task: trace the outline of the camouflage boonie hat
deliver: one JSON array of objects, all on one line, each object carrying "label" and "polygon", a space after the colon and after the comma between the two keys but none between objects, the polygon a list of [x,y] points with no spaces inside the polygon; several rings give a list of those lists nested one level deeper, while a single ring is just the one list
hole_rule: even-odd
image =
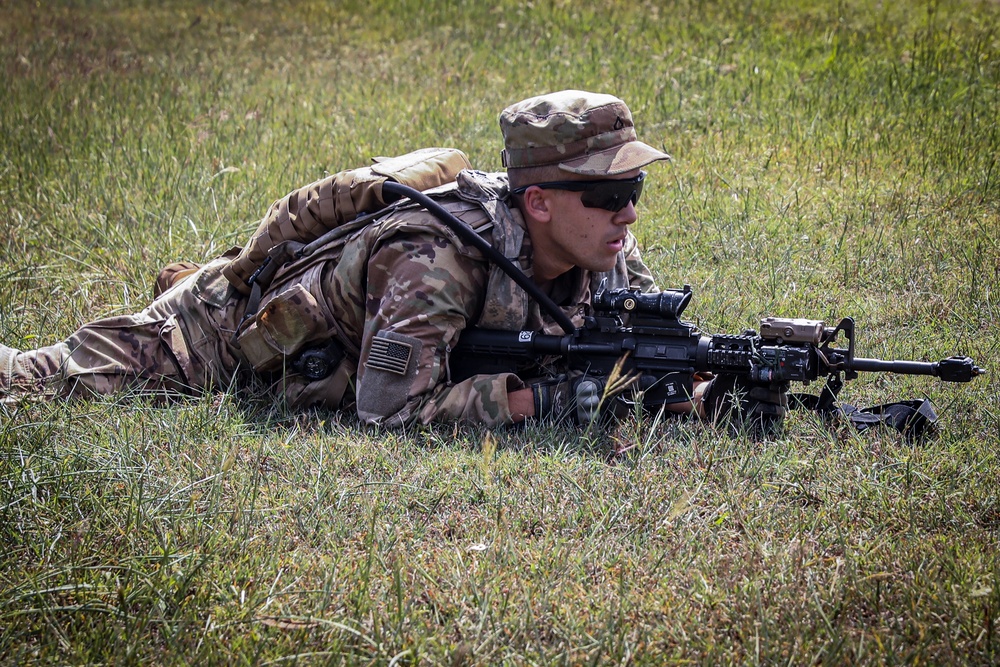
[{"label": "camouflage boonie hat", "polygon": [[561,170],[583,175],[616,175],[637,169],[658,160],[670,160],[669,155],[637,140],[631,112],[622,100],[614,96],[575,90],[567,90],[531,98],[512,105],[501,112],[499,120],[505,143],[502,153],[503,166],[509,169],[557,164]]}]

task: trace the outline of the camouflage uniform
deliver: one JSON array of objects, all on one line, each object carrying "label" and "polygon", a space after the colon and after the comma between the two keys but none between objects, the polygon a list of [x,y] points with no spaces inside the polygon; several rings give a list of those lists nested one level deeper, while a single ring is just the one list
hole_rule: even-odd
[{"label": "camouflage uniform", "polygon": [[0,345],[0,398],[23,396],[71,396],[112,393],[124,390],[153,394],[188,392],[211,386],[229,385],[239,362],[227,342],[226,331],[234,331],[246,299],[211,302],[204,297],[204,288],[229,260],[222,257],[207,265],[159,297],[139,314],[106,318],[84,325],[66,340],[50,346],[23,352]]},{"label": "camouflage uniform", "polygon": [[[346,352],[356,376],[357,411],[365,421],[398,426],[436,421],[475,421],[490,425],[511,422],[506,392],[527,386],[514,374],[480,375],[452,385],[448,377],[447,355],[465,326],[472,324],[492,328],[556,332],[560,330],[515,283],[428,212],[405,204],[355,230],[350,223],[341,229],[340,237],[279,271],[261,303],[261,314],[290,291],[299,301],[275,328],[308,320],[298,344],[303,347],[334,337]],[[61,344],[18,354],[0,354],[0,391],[73,395],[83,392],[103,394],[130,388],[145,392],[230,386],[247,367],[242,350],[231,341],[248,301],[222,274],[229,259],[221,257],[180,281],[138,315],[105,319],[86,325]],[[531,276],[531,244],[519,212],[505,205],[506,176],[468,171],[461,174],[457,185],[433,192],[450,211],[487,238]],[[631,234],[614,270],[604,275],[572,270],[556,283],[551,296],[578,325],[588,308],[592,289],[604,279],[612,286],[656,289]],[[286,368],[271,373],[276,387],[292,408],[324,402],[326,380],[310,381]],[[408,351],[402,372],[369,363],[372,352],[388,348]]]},{"label": "camouflage uniform", "polygon": [[[269,377],[290,407],[341,406],[343,386],[351,375],[358,416],[367,422],[398,426],[437,421],[473,421],[491,425],[512,422],[507,393],[528,386],[514,373],[480,375],[452,384],[448,371],[448,354],[466,326],[553,333],[559,330],[518,285],[431,214],[415,205],[397,204],[386,211],[347,222],[338,194],[353,197],[353,186],[338,191],[327,178],[295,192],[274,205],[248,248],[261,257],[277,238],[290,241],[304,229],[331,230],[307,247],[298,243],[299,259],[285,264],[272,278],[252,318],[243,317],[254,297],[246,284],[232,278],[234,266],[243,274],[254,265],[240,249],[185,276],[138,315],[105,319],[84,326],[63,343],[23,353],[0,345],[0,398],[39,392],[66,396],[88,393],[104,394],[131,387],[139,392],[194,391],[237,385],[250,370]],[[670,156],[636,140],[630,111],[618,97],[564,90],[509,106],[499,117],[505,140],[504,165],[510,169],[557,164],[559,169],[588,176],[622,174]],[[522,214],[509,206],[506,175],[460,171],[457,183],[428,192],[531,277],[533,249]],[[639,256],[634,236],[628,233],[613,270],[595,275],[576,267],[552,281],[549,296],[579,326],[598,283],[651,291],[656,286]],[[335,339],[345,356],[336,373],[319,380],[306,378],[293,362],[303,351],[322,346]],[[447,153],[438,153],[428,170],[439,174],[449,163]]]}]

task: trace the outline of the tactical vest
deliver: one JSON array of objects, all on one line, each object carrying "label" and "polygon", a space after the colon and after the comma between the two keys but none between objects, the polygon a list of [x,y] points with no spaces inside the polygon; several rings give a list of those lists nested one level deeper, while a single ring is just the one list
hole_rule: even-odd
[{"label": "tactical vest", "polygon": [[[340,261],[345,244],[369,225],[380,225],[380,238],[399,234],[430,232],[448,239],[460,252],[480,258],[480,251],[468,245],[450,228],[430,215],[399,215],[409,210],[421,210],[418,205],[404,199],[384,209],[341,224],[308,244],[293,243],[290,248],[295,259],[282,263],[269,281],[260,300],[260,308],[238,333],[237,342],[247,360],[259,371],[272,370],[304,348],[335,338],[343,344],[347,357],[356,360],[361,355],[356,343],[339,328],[336,319],[325,304],[314,298],[307,286],[320,278],[324,264]],[[526,231],[519,214],[506,204],[509,190],[506,174],[488,173],[467,169],[458,174],[456,181],[424,192],[486,240],[530,277],[531,273],[530,258],[522,255]],[[524,327],[532,308],[538,308],[523,289],[498,267],[491,263],[483,309],[473,325],[483,328],[516,331]],[[608,288],[628,287],[629,273],[621,255],[614,270],[590,276],[591,293],[603,281]],[[574,309],[566,313],[579,327],[583,313]],[[549,333],[559,331],[554,324]]]}]

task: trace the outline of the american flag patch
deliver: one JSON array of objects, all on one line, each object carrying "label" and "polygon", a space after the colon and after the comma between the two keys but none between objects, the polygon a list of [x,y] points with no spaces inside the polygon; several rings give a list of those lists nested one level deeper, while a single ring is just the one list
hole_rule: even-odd
[{"label": "american flag patch", "polygon": [[402,375],[406,374],[413,349],[413,346],[407,343],[390,340],[380,337],[374,337],[372,341],[367,362],[366,368],[386,371]]}]

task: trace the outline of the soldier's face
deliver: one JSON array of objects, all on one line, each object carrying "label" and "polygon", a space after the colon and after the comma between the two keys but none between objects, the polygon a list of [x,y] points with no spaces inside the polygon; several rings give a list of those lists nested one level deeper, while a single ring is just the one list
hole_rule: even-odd
[{"label": "soldier's face", "polygon": [[[584,206],[581,200],[582,193],[563,190],[545,190],[549,205],[550,219],[540,240],[532,236],[536,257],[541,253],[545,253],[545,264],[552,266],[551,273],[557,267],[567,271],[575,266],[595,272],[603,272],[613,269],[626,237],[628,226],[638,220],[634,204],[630,202],[618,212]],[[639,175],[638,170],[613,177],[617,179],[633,179]]]}]

